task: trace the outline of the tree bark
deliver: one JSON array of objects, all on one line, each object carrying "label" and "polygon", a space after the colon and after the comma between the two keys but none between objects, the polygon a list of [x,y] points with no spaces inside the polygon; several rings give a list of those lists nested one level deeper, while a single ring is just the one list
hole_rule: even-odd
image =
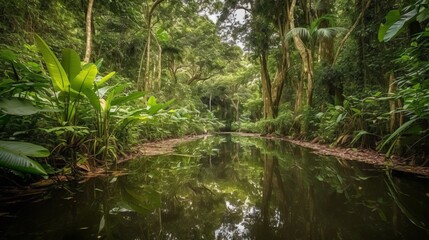
[{"label": "tree bark", "polygon": [[92,27],[91,29],[92,23],[92,14],[93,4],[94,0],[88,0],[88,6],[86,16],[86,47],[84,61],[86,63],[88,63],[90,59],[92,48]]},{"label": "tree bark", "polygon": [[[312,54],[311,50],[307,48],[301,38],[297,35],[293,35],[293,40],[301,58],[304,74],[307,80],[307,90],[306,88],[307,105],[310,106],[312,105],[313,93],[313,86],[314,82],[313,73],[313,63]],[[295,28],[295,25],[294,12],[296,4],[296,0],[293,0],[290,7],[289,13],[289,20],[290,28],[291,30]]]},{"label": "tree bark", "polygon": [[274,117],[272,105],[273,107],[273,105],[271,93],[271,82],[268,69],[267,62],[267,58],[266,53],[262,53],[260,56],[261,74],[262,87],[262,91],[264,107],[264,118],[267,119],[271,119]]},{"label": "tree bark", "polygon": [[[149,1],[147,1],[147,7],[146,20],[147,30],[146,45],[143,52],[139,69],[137,84],[139,90],[151,90],[153,83],[151,82],[150,73],[150,57],[152,29],[152,21],[153,13],[156,8],[160,3],[164,1],[165,0],[156,0],[153,4],[153,5],[149,7]],[[143,79],[143,83],[141,82],[142,80],[141,72],[143,64],[143,60],[145,55],[146,55],[146,59],[145,68]]]}]

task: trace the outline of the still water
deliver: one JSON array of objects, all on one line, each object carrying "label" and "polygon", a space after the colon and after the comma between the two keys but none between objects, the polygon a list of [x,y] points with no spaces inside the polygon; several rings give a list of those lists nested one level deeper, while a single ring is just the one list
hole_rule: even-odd
[{"label": "still water", "polygon": [[27,197],[18,201],[0,204],[0,239],[204,239],[429,239],[429,179],[406,176],[398,176],[388,171],[365,164],[312,154],[309,150],[281,141],[230,135],[217,135],[181,145],[175,154],[137,159],[129,162],[122,166],[127,175],[98,178],[82,183],[60,185],[36,196]]}]

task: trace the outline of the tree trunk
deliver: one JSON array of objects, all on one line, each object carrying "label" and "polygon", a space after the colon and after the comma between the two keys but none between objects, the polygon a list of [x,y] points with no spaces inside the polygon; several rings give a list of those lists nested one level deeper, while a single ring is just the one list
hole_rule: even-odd
[{"label": "tree trunk", "polygon": [[92,47],[91,45],[92,41],[92,27],[91,29],[92,23],[92,12],[93,4],[94,0],[88,0],[88,6],[86,16],[86,47],[84,61],[86,63],[88,63],[90,59]]},{"label": "tree trunk", "polygon": [[301,72],[299,79],[297,79],[297,88],[296,92],[295,101],[294,112],[296,113],[300,112],[301,108],[302,108],[303,90],[304,86],[303,85],[302,77],[300,76],[304,75]]},{"label": "tree trunk", "polygon": [[273,119],[274,116],[273,111],[273,106],[271,92],[271,84],[267,63],[267,59],[266,53],[262,53],[260,56],[261,71],[262,91],[264,107],[264,118],[267,119]]},{"label": "tree trunk", "polygon": [[[156,8],[160,3],[164,1],[165,0],[157,0],[151,5],[153,6],[149,6],[149,1],[147,1],[147,9],[146,18],[147,32],[146,43],[143,54],[142,53],[141,61],[139,69],[138,74],[137,86],[139,90],[151,90],[153,83],[151,82],[150,71],[150,57],[152,29],[152,21],[153,13]],[[144,56],[146,55],[145,69],[143,78],[141,75],[143,64]]]},{"label": "tree trunk", "polygon": [[[312,105],[313,91],[313,85],[314,81],[313,76],[313,65],[312,54],[311,50],[307,48],[302,40],[298,35],[294,35],[293,38],[294,43],[298,51],[301,58],[303,70],[305,76],[307,80],[307,88],[306,93],[307,101],[307,105],[310,106]],[[291,30],[295,28],[294,17],[294,12],[296,4],[296,0],[293,0],[290,7],[289,13],[289,18],[290,28]]]}]

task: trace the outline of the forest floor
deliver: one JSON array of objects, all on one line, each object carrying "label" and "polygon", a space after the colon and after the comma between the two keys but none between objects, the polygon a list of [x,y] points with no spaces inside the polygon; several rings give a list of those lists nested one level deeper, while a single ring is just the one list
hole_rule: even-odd
[{"label": "forest floor", "polygon": [[[260,137],[277,140],[287,141],[296,145],[311,149],[314,154],[332,156],[347,160],[352,160],[366,163],[378,166],[388,167],[397,172],[412,174],[424,177],[429,177],[429,168],[420,166],[408,165],[404,159],[398,157],[386,158],[385,155],[372,150],[354,148],[334,147],[329,145],[303,141],[294,139],[287,137],[265,136],[261,136],[260,134],[238,133],[230,133],[233,134],[243,136]],[[136,146],[130,155],[120,160],[122,162],[136,158],[141,155],[148,156],[167,154],[174,152],[174,148],[180,144],[209,136],[210,135],[197,135],[195,136],[189,136],[181,138],[170,139],[161,141],[146,143]]]}]

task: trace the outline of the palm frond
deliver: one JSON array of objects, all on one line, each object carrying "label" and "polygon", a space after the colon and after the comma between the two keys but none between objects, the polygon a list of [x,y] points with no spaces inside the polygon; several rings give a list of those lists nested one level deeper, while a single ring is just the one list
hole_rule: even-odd
[{"label": "palm frond", "polygon": [[286,35],[285,37],[287,41],[288,40],[294,37],[294,36],[298,36],[303,39],[311,39],[311,35],[308,29],[300,27],[296,27],[298,28],[291,29]]},{"label": "palm frond", "polygon": [[329,27],[327,28],[323,28],[317,29],[317,31],[315,33],[317,39],[331,39],[335,38],[338,34],[346,31],[346,29],[345,28],[337,27]]}]

